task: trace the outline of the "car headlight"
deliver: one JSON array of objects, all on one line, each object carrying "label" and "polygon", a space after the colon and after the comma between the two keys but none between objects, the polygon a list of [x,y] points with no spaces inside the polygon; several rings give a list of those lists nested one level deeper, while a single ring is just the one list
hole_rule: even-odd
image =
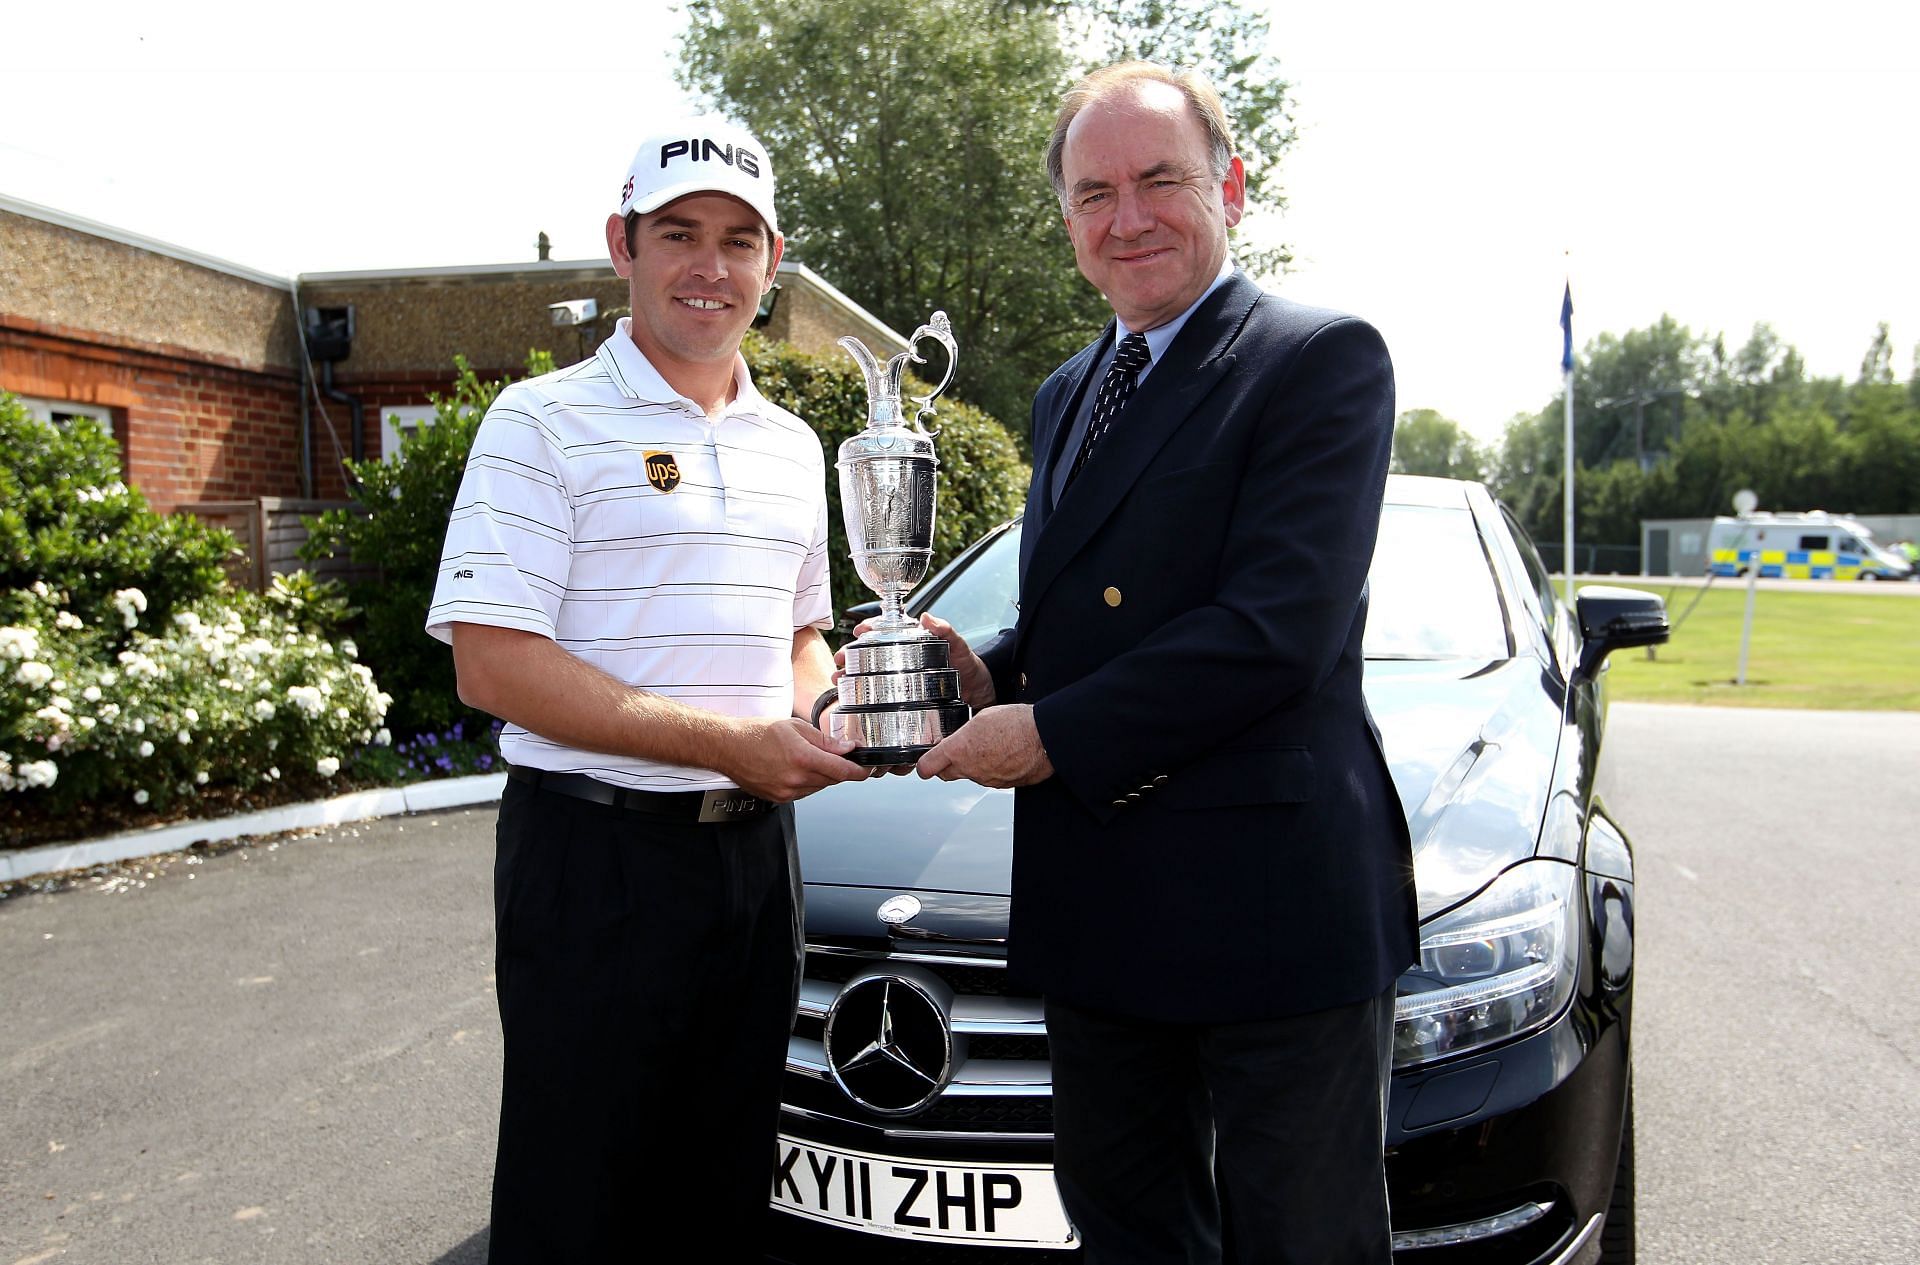
[{"label": "car headlight", "polygon": [[1422,927],[1419,964],[1398,980],[1393,1065],[1402,1069],[1504,1041],[1549,1023],[1565,1005],[1574,987],[1578,947],[1577,867],[1559,861],[1531,860],[1510,868],[1477,897]]}]

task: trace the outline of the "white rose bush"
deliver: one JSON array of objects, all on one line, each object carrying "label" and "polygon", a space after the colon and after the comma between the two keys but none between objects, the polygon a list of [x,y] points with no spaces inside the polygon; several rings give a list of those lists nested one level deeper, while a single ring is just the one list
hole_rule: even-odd
[{"label": "white rose bush", "polygon": [[[176,612],[149,631],[138,589],[123,589],[106,611],[70,612],[63,595],[48,589],[22,621],[0,628],[0,791],[44,797],[45,811],[86,800],[112,800],[158,808],[211,787],[249,788],[277,778],[281,765],[332,777],[353,754],[375,742],[391,701],[366,668],[336,645],[248,594],[229,593]],[[123,627],[128,610],[137,618],[132,631]]]},{"label": "white rose bush", "polygon": [[[118,444],[108,429],[82,417],[55,427],[29,415],[16,397],[0,391],[0,847],[101,833],[160,816],[220,812],[347,789],[488,771],[498,759],[494,728],[440,695],[438,676],[413,681],[426,598],[356,611],[341,586],[303,571],[279,576],[260,594],[232,589],[223,566],[237,554],[233,537],[186,514],[158,514],[121,475]],[[439,710],[388,716],[391,701],[344,632],[350,626],[384,673]],[[419,523],[444,522],[459,470],[451,451],[428,496],[412,496]],[[432,672],[449,671],[443,648],[429,646]],[[400,563],[382,559],[388,589]]]}]

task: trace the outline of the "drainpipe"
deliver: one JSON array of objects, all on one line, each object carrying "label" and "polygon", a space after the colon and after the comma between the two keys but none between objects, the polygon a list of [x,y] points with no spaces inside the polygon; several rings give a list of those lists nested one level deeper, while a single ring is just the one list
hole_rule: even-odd
[{"label": "drainpipe", "polygon": [[360,400],[337,389],[334,380],[334,360],[325,360],[323,364],[322,393],[326,398],[348,405],[351,415],[351,457],[356,463],[365,460],[365,446],[363,422],[364,416],[364,406]]},{"label": "drainpipe", "polygon": [[311,500],[314,495],[314,482],[312,418],[310,393],[314,388],[311,359],[304,334],[298,276],[290,280],[294,317],[297,331],[296,342],[299,354],[296,366],[299,378],[300,423],[299,430],[299,484],[302,499]]},{"label": "drainpipe", "polygon": [[311,385],[310,368],[303,356],[301,368],[299,451],[299,470],[301,498],[310,501],[314,496],[314,480],[311,407],[309,391]]}]

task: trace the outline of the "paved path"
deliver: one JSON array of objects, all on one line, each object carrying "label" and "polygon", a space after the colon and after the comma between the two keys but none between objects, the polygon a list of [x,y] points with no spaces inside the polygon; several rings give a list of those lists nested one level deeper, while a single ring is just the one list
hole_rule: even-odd
[{"label": "paved path", "polygon": [[1609,800],[1634,839],[1638,874],[1635,1044],[1641,1260],[1659,1265],[1751,1265],[1920,1261],[1920,916],[1920,715],[1615,705],[1608,745],[1622,783]]},{"label": "paved path", "polygon": [[[163,863],[152,874],[0,902],[0,1265],[188,1263],[374,1265],[478,1265],[483,1255],[500,1051],[490,976],[490,807],[347,826],[277,846]],[[1920,775],[1920,716],[1621,706],[1614,709],[1612,804],[1635,838],[1640,875],[1636,1036],[1642,1261],[1657,1265],[1920,1261],[1920,936],[1920,852],[1909,820]]]},{"label": "paved path", "polygon": [[150,880],[136,878],[0,903],[0,1263],[43,1262],[417,1265],[480,1261],[471,1238],[486,1228],[501,1048],[491,982],[490,806],[337,828],[318,836],[204,859],[169,858]]}]

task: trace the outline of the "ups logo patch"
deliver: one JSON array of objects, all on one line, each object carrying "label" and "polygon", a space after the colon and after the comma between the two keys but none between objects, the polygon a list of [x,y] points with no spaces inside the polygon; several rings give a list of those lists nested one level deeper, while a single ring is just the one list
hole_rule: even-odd
[{"label": "ups logo patch", "polygon": [[650,484],[663,493],[671,493],[679,484],[681,476],[676,459],[672,453],[649,451],[644,454],[647,479]]}]

